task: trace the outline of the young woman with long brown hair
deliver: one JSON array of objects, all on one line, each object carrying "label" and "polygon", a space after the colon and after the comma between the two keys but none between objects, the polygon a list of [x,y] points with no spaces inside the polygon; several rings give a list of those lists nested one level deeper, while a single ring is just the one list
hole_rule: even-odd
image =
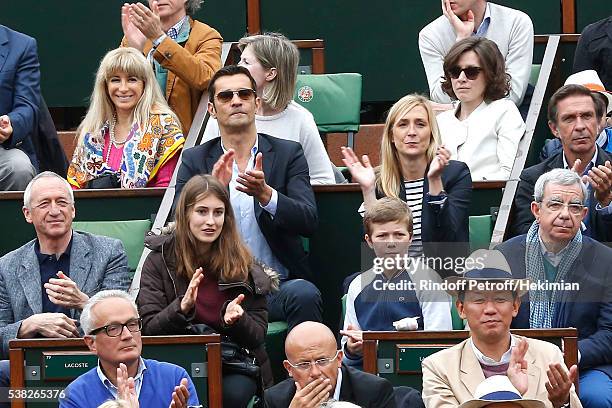
[{"label": "young woman with long brown hair", "polygon": [[[232,342],[253,352],[261,368],[264,384],[271,385],[272,375],[264,344],[267,327],[267,304],[266,295],[278,285],[278,278],[276,273],[256,262],[238,233],[228,191],[215,177],[208,175],[197,175],[190,179],[181,192],[176,209],[176,222],[173,230],[163,235],[147,237],[146,244],[151,252],[144,263],[137,302],[143,322],[143,335],[193,334],[197,325],[207,327],[225,336]],[[245,375],[224,373],[223,382],[224,407],[245,407],[257,390],[257,383],[254,378]]]}]

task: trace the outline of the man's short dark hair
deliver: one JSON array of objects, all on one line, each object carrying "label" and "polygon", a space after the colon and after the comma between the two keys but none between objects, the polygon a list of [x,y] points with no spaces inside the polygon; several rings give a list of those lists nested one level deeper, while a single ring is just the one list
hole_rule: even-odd
[{"label": "man's short dark hair", "polygon": [[556,91],[549,100],[547,112],[548,120],[553,123],[557,123],[558,106],[559,102],[569,97],[576,96],[588,96],[592,98],[597,117],[598,109],[598,103],[595,96],[593,94],[589,89],[581,85],[573,84],[569,84],[563,86]]},{"label": "man's short dark hair", "polygon": [[229,65],[222,68],[215,73],[211,79],[208,87],[209,101],[214,103],[214,97],[216,93],[215,84],[216,80],[222,77],[227,76],[232,76],[241,74],[246,75],[249,79],[251,83],[252,89],[256,91],[257,87],[256,82],[250,73],[246,68],[236,65]]},{"label": "man's short dark hair", "polygon": [[593,95],[595,100],[595,108],[596,116],[599,122],[607,113],[608,101],[606,97],[602,94],[598,92],[592,92]]}]

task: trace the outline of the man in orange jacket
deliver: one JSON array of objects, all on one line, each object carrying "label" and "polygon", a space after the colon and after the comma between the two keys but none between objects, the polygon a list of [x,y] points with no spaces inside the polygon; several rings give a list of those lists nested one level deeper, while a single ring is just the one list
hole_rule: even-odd
[{"label": "man in orange jacket", "polygon": [[221,45],[223,40],[220,34],[213,28],[192,18],[193,14],[200,8],[202,0],[149,0],[150,9],[141,3],[123,4],[121,18],[124,35],[121,45],[134,47],[139,50],[152,62],[158,82],[170,106],[180,119],[184,134],[188,134],[203,91],[207,88],[209,82],[213,75],[221,66]]}]

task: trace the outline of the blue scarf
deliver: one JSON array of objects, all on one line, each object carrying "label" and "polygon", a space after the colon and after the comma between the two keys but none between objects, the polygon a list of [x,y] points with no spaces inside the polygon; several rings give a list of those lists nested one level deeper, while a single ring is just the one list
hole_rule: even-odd
[{"label": "blue scarf", "polygon": [[[560,294],[557,290],[547,291],[529,290],[530,312],[530,328],[552,328],[552,321]],[[538,236],[539,226],[538,222],[534,221],[527,234],[525,255],[526,275],[530,282],[535,283],[546,280],[544,266],[544,261],[540,241]],[[557,272],[554,283],[558,283],[564,280],[574,262],[577,258],[581,250],[582,242],[582,234],[579,229],[577,233],[568,244],[567,250],[558,266]],[[548,293],[551,294],[549,298]]]}]

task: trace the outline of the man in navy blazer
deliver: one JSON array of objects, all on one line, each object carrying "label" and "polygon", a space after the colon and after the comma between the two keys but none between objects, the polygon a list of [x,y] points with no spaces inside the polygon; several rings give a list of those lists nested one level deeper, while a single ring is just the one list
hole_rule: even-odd
[{"label": "man in navy blazer", "polygon": [[38,123],[40,92],[40,75],[36,41],[30,37],[0,25],[0,147],[0,191],[9,190],[23,190],[36,173],[37,161],[33,142],[31,136]]},{"label": "man in navy blazer", "polygon": [[551,131],[561,142],[563,150],[545,161],[522,171],[514,201],[514,218],[510,226],[510,237],[526,233],[534,221],[534,217],[530,209],[536,181],[542,174],[556,168],[574,169],[589,179],[589,191],[585,203],[588,208],[588,213],[584,220],[586,228],[584,234],[601,242],[612,243],[612,195],[610,191],[612,184],[612,157],[595,143],[599,133],[599,122],[596,111],[596,96],[587,88],[581,85],[569,84],[558,89],[550,99],[548,107],[548,124]]},{"label": "man in navy blazer", "polygon": [[576,172],[563,169],[555,169],[541,176],[535,184],[535,201],[531,203],[531,210],[536,220],[526,235],[520,235],[496,247],[505,255],[515,278],[529,278],[532,284],[548,283],[577,284],[577,287],[566,287],[540,286],[528,292],[519,311],[512,324],[512,328],[557,328],[574,327],[578,329],[579,368],[580,372],[580,398],[584,407],[612,407],[612,284],[612,249],[582,234],[580,230],[581,221],[587,215],[586,198],[587,189]]},{"label": "man in navy blazer", "polygon": [[203,144],[184,151],[176,182],[175,205],[185,183],[193,176],[199,174],[212,174],[229,187],[231,202],[241,236],[255,257],[277,271],[281,277],[280,291],[268,299],[269,321],[286,320],[290,328],[306,320],[321,321],[322,305],[319,291],[311,282],[307,255],[303,249],[302,236],[309,236],[315,231],[317,224],[317,210],[313,191],[310,182],[308,166],[300,144],[257,133],[255,125],[255,114],[260,104],[254,79],[245,67],[229,66],[221,69],[212,78],[209,87],[210,100],[208,104],[209,113],[218,120],[220,136]]}]

